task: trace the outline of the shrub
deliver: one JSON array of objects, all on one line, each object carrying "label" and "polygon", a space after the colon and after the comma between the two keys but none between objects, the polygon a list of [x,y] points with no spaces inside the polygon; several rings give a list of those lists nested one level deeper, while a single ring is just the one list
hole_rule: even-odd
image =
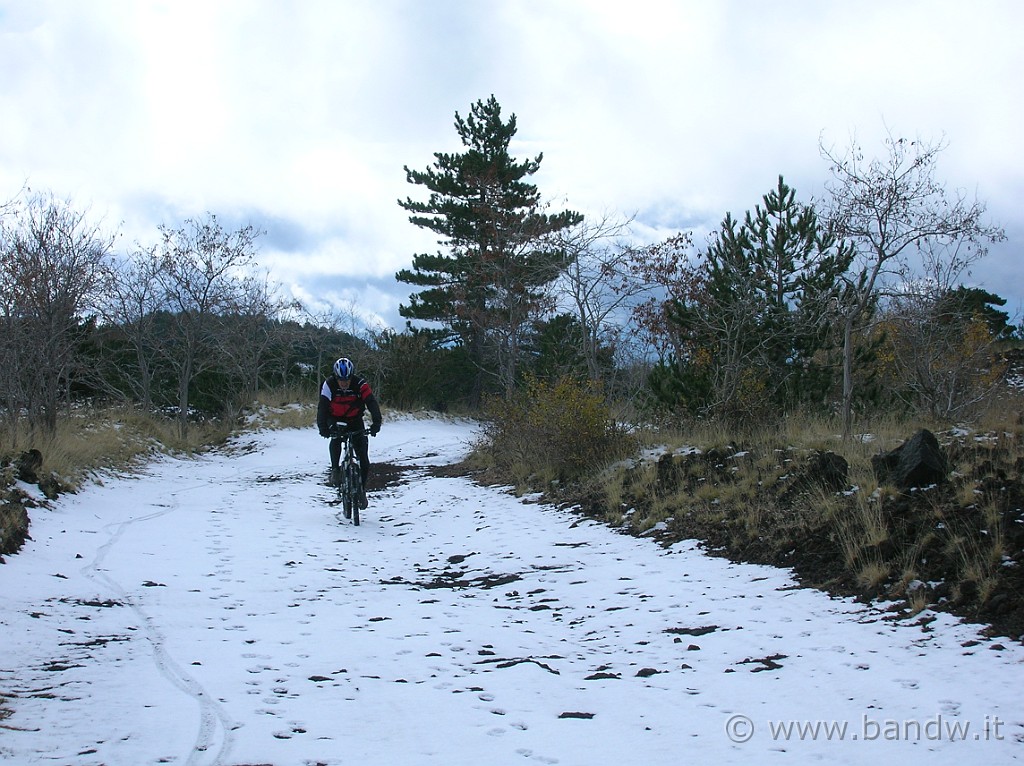
[{"label": "shrub", "polygon": [[564,376],[552,382],[529,377],[521,389],[509,395],[488,399],[484,409],[484,440],[479,449],[502,480],[509,480],[517,485],[535,488],[556,481],[569,481],[631,450],[633,446],[615,424],[596,384]]}]

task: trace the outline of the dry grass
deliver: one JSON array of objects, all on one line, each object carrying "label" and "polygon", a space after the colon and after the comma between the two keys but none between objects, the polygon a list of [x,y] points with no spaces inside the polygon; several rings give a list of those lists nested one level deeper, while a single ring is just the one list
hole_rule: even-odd
[{"label": "dry grass", "polygon": [[314,427],[316,418],[316,404],[319,394],[317,390],[309,391],[307,387],[294,386],[289,388],[260,391],[243,414],[243,421],[250,426],[277,429]]},{"label": "dry grass", "polygon": [[87,475],[102,469],[122,469],[159,452],[190,454],[224,442],[232,432],[233,424],[225,421],[208,420],[190,424],[187,439],[181,437],[177,421],[133,408],[119,407],[106,409],[84,408],[74,410],[59,419],[56,430],[51,434],[31,433],[23,424],[15,435],[7,431],[0,440],[4,446],[0,451],[10,458],[30,449],[38,449],[44,458],[40,474],[55,474],[66,484],[77,484]]},{"label": "dry grass", "polygon": [[929,598],[927,589],[924,587],[918,587],[914,589],[906,591],[907,606],[910,616],[916,615],[925,610],[929,605]]},{"label": "dry grass", "polygon": [[857,566],[871,558],[874,553],[891,542],[890,531],[882,509],[888,493],[876,486],[869,492],[862,490],[851,495],[851,502],[845,503],[844,512],[836,515],[836,526],[841,543],[844,563],[851,567]]},{"label": "dry grass", "polygon": [[891,569],[886,563],[878,559],[863,564],[857,569],[856,576],[857,583],[863,588],[868,591],[876,590],[888,580],[891,574]]}]

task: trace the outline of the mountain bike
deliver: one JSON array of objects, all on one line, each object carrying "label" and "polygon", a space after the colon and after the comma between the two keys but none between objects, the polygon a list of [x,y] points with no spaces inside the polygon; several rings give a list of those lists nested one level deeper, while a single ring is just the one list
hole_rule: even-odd
[{"label": "mountain bike", "polygon": [[341,439],[343,446],[339,467],[340,475],[336,485],[338,496],[343,508],[343,514],[346,519],[351,519],[354,525],[358,526],[360,522],[361,501],[365,502],[361,470],[353,441],[354,436],[370,434],[369,429],[348,429],[343,424],[335,423],[329,428],[329,434],[332,441]]}]

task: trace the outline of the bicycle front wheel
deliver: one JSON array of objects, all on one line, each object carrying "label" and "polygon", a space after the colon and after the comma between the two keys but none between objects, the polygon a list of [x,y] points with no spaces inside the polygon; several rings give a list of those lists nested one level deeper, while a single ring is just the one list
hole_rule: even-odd
[{"label": "bicycle front wheel", "polygon": [[343,469],[338,486],[338,492],[342,501],[343,513],[345,519],[350,519],[352,515],[353,509],[356,505],[353,499],[353,493],[351,489],[351,481],[349,472]]},{"label": "bicycle front wheel", "polygon": [[359,496],[361,485],[361,476],[359,466],[355,463],[348,463],[346,469],[346,482],[348,491],[346,501],[351,510],[351,517],[354,525],[358,526],[360,523],[360,513]]}]

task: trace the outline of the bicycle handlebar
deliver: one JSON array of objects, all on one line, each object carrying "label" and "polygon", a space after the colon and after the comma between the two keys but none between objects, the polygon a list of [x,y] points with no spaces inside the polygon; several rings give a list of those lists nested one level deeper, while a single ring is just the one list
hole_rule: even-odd
[{"label": "bicycle handlebar", "polygon": [[340,424],[336,423],[331,425],[328,431],[328,436],[333,439],[340,438],[344,439],[359,435],[370,435],[371,429],[365,427],[361,429],[350,429],[343,427]]}]

